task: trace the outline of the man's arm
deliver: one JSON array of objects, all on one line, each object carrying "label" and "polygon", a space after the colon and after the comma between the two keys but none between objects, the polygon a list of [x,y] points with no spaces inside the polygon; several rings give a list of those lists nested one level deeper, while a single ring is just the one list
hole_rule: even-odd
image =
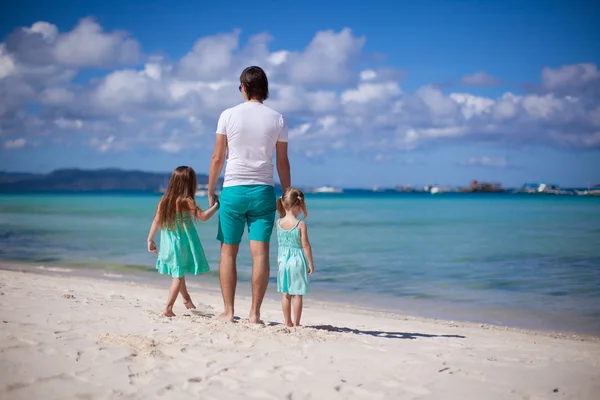
[{"label": "man's arm", "polygon": [[288,156],[288,143],[278,141],[276,144],[276,164],[280,182],[283,192],[291,186],[291,177],[290,164]]},{"label": "man's arm", "polygon": [[213,207],[212,206],[214,202],[214,194],[218,180],[221,174],[222,169],[225,161],[225,157],[227,146],[227,136],[220,134],[216,134],[216,140],[213,155],[211,161],[209,173],[208,192],[209,202],[209,206]]}]

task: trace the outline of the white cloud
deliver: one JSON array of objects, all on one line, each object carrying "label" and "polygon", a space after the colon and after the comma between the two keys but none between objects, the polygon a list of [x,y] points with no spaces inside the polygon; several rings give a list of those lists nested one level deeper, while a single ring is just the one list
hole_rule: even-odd
[{"label": "white cloud", "polygon": [[289,138],[292,139],[298,136],[305,134],[311,128],[311,124],[309,123],[304,123],[295,128],[291,129],[289,132]]},{"label": "white cloud", "polygon": [[166,152],[176,154],[174,153],[178,153],[183,149],[183,145],[184,144],[173,141],[169,141],[163,143],[159,145],[159,148],[165,151]]},{"label": "white cloud", "polygon": [[507,168],[509,165],[506,159],[502,157],[503,158],[494,158],[486,156],[480,156],[478,157],[471,157],[467,159],[460,162],[460,165],[467,166],[475,166],[489,168],[493,168],[500,169]]},{"label": "white cloud", "polygon": [[180,68],[182,73],[186,78],[208,80],[217,79],[230,70],[234,56],[233,52],[238,48],[240,31],[236,30],[231,33],[205,37],[198,39],[194,45],[193,49],[184,56],[180,62]]},{"label": "white cloud", "polygon": [[150,77],[145,70],[139,71],[129,69],[116,71],[110,74],[103,79],[92,94],[92,102],[98,107],[103,110],[116,112],[130,111],[139,107],[147,107],[150,111],[154,105],[165,107],[169,100],[169,93],[166,86],[161,82],[155,79],[155,75]]},{"label": "white cloud", "polygon": [[25,138],[20,138],[18,139],[5,141],[3,145],[4,148],[9,150],[14,149],[18,149],[22,148],[26,145],[27,141]]},{"label": "white cloud", "polygon": [[598,71],[597,65],[592,63],[582,63],[578,64],[567,65],[556,68],[549,68],[547,67],[542,70],[541,85],[544,91],[565,94],[579,94],[587,92],[594,92],[596,95],[600,93],[600,71]]},{"label": "white cloud", "polygon": [[365,41],[365,37],[355,37],[350,29],[346,28],[338,33],[330,30],[318,32],[314,38],[302,53],[290,54],[289,69],[289,76],[292,83],[304,85],[342,85],[351,82],[354,77],[354,64],[362,50]]},{"label": "white cloud", "polygon": [[467,75],[463,76],[461,80],[461,84],[465,86],[478,86],[483,87],[492,86],[496,86],[500,84],[500,80],[482,71],[481,71],[471,75]]},{"label": "white cloud", "polygon": [[90,142],[91,146],[95,148],[100,152],[106,152],[114,148],[115,136],[111,135],[105,138],[92,138]]},{"label": "white cloud", "polygon": [[369,69],[365,70],[360,72],[360,79],[363,81],[367,81],[375,79],[377,77],[377,73],[373,70]]},{"label": "white cloud", "polygon": [[82,120],[78,119],[74,120],[66,119],[62,117],[55,120],[54,123],[57,127],[64,130],[69,129],[80,129],[83,127],[84,123]]},{"label": "white cloud", "polygon": [[278,66],[286,62],[288,58],[289,52],[285,51],[278,51],[273,53],[268,57],[268,61],[270,64]]},{"label": "white cloud", "polygon": [[401,94],[402,92],[400,88],[396,82],[387,82],[385,83],[360,83],[356,89],[351,89],[344,91],[341,95],[341,100],[342,104],[350,102],[354,102],[363,104],[378,101],[386,101]]},{"label": "white cloud", "polygon": [[[140,67],[112,68],[89,82],[74,79],[80,70],[90,67],[107,67],[139,61],[139,44],[123,32],[107,32],[92,19],[83,19],[73,30],[61,33],[51,23],[39,22],[16,31],[0,44],[0,133],[7,138],[24,138],[27,143],[57,140],[87,143],[100,151],[114,151],[142,147],[156,148],[173,153],[188,151],[195,146],[209,145],[212,136],[200,134],[214,131],[217,119],[222,110],[243,101],[237,89],[240,71],[248,65],[262,65],[269,75],[271,97],[266,104],[285,114],[293,141],[290,150],[311,157],[341,150],[367,154],[372,161],[378,153],[386,158],[395,152],[448,143],[469,142],[521,147],[539,145],[574,148],[600,148],[600,80],[596,64],[579,64],[543,69],[539,85],[529,92],[517,93],[507,92],[494,97],[476,96],[464,89],[453,93],[427,84],[410,93],[401,89],[399,82],[405,73],[399,69],[380,65],[364,52],[365,38],[354,35],[350,29],[318,32],[302,51],[269,47],[271,39],[267,33],[256,34],[241,44],[239,31],[199,38],[190,51],[177,61],[165,57],[148,57]],[[482,86],[493,83],[489,75],[481,72],[464,78],[465,84]],[[479,157],[478,164],[490,163]]]},{"label": "white cloud", "polygon": [[58,62],[68,66],[81,67],[103,67],[121,64],[129,64],[137,62],[140,56],[140,51],[139,44],[134,39],[128,38],[127,34],[123,32],[117,32],[107,33],[103,31],[102,27],[91,18],[86,18],[81,20],[75,28],[71,31],[58,37],[54,50],[54,56]]},{"label": "white cloud", "polygon": [[0,79],[7,77],[12,74],[16,71],[15,63],[11,56],[6,52],[4,42],[0,46]]},{"label": "white cloud", "polygon": [[58,34],[58,28],[54,25],[47,22],[41,21],[42,22],[37,22],[33,24],[30,28],[25,28],[24,30],[29,33],[37,33],[41,35],[46,42],[50,43],[54,42]]},{"label": "white cloud", "polygon": [[52,87],[42,91],[40,95],[40,102],[47,104],[58,105],[71,103],[75,100],[76,96],[73,92],[63,87]]}]

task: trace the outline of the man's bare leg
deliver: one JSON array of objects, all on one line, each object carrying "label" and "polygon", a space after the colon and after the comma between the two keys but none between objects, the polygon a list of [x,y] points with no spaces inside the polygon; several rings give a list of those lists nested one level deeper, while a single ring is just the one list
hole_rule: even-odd
[{"label": "man's bare leg", "polygon": [[268,284],[270,270],[269,257],[269,242],[250,241],[250,249],[253,261],[252,276],[252,303],[249,318],[250,322],[259,324],[263,322],[260,319],[260,310]]},{"label": "man's bare leg", "polygon": [[234,322],[234,303],[237,280],[236,260],[239,248],[239,245],[233,245],[222,243],[221,248],[219,270],[219,274],[221,290],[224,303],[224,312],[218,317],[225,321]]}]

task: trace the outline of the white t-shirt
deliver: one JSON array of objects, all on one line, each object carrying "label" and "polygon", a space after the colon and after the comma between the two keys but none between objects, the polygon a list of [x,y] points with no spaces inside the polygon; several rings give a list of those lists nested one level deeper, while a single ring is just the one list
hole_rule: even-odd
[{"label": "white t-shirt", "polygon": [[216,133],[227,136],[228,154],[223,187],[243,185],[261,184],[274,186],[273,169],[273,155],[277,142],[287,142],[288,138],[287,125],[282,115],[263,104],[258,102],[246,102],[223,111],[218,121]]}]

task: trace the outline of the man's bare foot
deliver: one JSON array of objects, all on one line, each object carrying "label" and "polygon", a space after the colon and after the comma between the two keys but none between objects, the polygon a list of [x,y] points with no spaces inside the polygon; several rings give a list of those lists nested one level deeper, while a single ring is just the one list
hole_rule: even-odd
[{"label": "man's bare foot", "polygon": [[264,325],[264,323],[260,318],[260,314],[258,314],[252,315],[252,313],[249,317],[249,322],[253,324],[259,324]]},{"label": "man's bare foot", "polygon": [[228,314],[224,312],[217,317],[221,320],[221,321],[234,323],[234,318],[233,314]]},{"label": "man's bare foot", "polygon": [[196,309],[196,307],[191,300],[191,299],[187,300],[184,300],[183,303],[187,310],[188,309]]},{"label": "man's bare foot", "polygon": [[168,317],[174,317],[176,316],[171,309],[165,309],[164,313],[163,314]]}]

